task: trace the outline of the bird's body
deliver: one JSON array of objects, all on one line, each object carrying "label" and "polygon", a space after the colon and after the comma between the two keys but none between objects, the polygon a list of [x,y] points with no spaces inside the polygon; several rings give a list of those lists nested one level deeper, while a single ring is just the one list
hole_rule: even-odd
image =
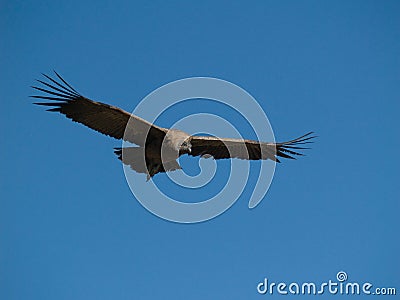
[{"label": "bird's body", "polygon": [[35,89],[47,93],[47,95],[36,95],[30,97],[55,101],[35,103],[39,105],[50,106],[48,111],[59,112],[69,118],[101,133],[117,139],[122,139],[138,146],[137,147],[115,148],[115,153],[122,162],[137,172],[147,174],[148,179],[161,172],[173,171],[181,168],[176,160],[179,156],[187,154],[192,156],[211,157],[215,159],[224,159],[235,158],[251,160],[269,159],[278,162],[278,157],[294,159],[293,155],[303,155],[296,150],[308,149],[298,146],[309,142],[313,137],[311,132],[291,141],[280,143],[269,143],[250,140],[224,138],[205,136],[193,136],[183,131],[175,129],[170,129],[159,127],[137,116],[131,114],[117,107],[91,100],[81,95],[73,88],[59,75],[55,73],[60,82],[48,76],[44,75],[51,83],[37,80],[48,88],[32,87]]},{"label": "bird's body", "polygon": [[183,154],[187,154],[189,150],[181,147],[182,144],[190,139],[190,135],[180,130],[175,129],[169,129],[167,132],[161,144],[159,140],[148,141],[145,147],[137,147],[115,148],[115,152],[123,163],[130,166],[136,172],[149,174],[148,175],[147,179],[149,179],[159,172],[173,171],[181,168],[176,160]]}]

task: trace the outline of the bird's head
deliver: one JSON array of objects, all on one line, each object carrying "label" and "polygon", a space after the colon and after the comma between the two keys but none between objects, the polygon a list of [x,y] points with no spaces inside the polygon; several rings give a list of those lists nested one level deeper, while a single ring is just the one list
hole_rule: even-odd
[{"label": "bird's head", "polygon": [[178,152],[185,153],[191,153],[191,148],[192,146],[189,139],[185,139],[187,140],[184,140],[180,147],[180,151]]}]

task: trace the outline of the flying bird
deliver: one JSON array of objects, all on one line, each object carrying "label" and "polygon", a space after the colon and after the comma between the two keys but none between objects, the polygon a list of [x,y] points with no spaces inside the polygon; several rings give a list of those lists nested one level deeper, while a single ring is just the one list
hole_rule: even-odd
[{"label": "flying bird", "polygon": [[61,113],[71,120],[82,124],[96,131],[119,140],[124,140],[138,146],[135,147],[114,148],[114,152],[122,162],[137,172],[147,174],[147,181],[158,173],[177,170],[182,168],[177,161],[178,157],[185,154],[193,156],[210,157],[217,159],[228,159],[235,158],[249,160],[265,160],[269,159],[276,162],[280,162],[279,158],[293,159],[297,156],[304,155],[298,150],[309,149],[302,145],[312,143],[313,131],[295,139],[285,142],[277,143],[240,139],[223,138],[207,136],[194,136],[180,130],[159,127],[135,115],[129,113],[117,107],[91,100],[81,95],[56,72],[54,71],[56,77],[52,78],[45,74],[41,74],[49,81],[37,80],[42,86],[32,86],[33,89],[40,91],[42,95],[34,95],[30,97],[46,100],[48,102],[37,102],[33,104],[50,107],[47,111]]}]

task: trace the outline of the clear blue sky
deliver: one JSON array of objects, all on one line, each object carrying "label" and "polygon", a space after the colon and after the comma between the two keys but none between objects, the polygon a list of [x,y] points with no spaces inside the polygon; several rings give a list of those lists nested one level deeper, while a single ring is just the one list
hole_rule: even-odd
[{"label": "clear blue sky", "polygon": [[[368,281],[377,286],[395,286],[400,293],[399,233],[399,167],[400,57],[400,1],[262,1],[250,3],[227,1],[176,2],[152,1],[1,1],[0,6],[0,77],[2,148],[0,219],[0,299],[237,299],[284,298],[279,295],[258,295],[255,286],[265,277],[276,282],[311,281],[320,282],[335,278],[337,271],[345,270],[352,281]],[[247,209],[249,191],[226,213],[208,222],[189,225],[172,223],[153,216],[134,199],[125,180],[123,169],[111,150],[120,143],[31,104],[31,86],[42,71],[48,73],[56,69],[81,92],[91,98],[131,110],[152,90],[171,81],[192,76],[212,76],[230,81],[248,90],[266,111],[278,141],[292,138],[310,130],[316,131],[320,137],[304,158],[278,165],[273,183],[263,202],[254,210]]]}]

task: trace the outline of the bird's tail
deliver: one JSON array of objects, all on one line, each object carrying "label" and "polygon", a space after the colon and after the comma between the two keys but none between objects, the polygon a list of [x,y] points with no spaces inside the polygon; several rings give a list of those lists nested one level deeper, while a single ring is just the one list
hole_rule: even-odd
[{"label": "bird's tail", "polygon": [[161,158],[159,159],[151,159],[151,161],[147,161],[145,157],[145,152],[143,147],[127,147],[123,148],[114,148],[114,152],[117,156],[125,165],[130,165],[131,169],[139,173],[144,173],[151,177],[158,173],[163,172],[172,171],[176,170],[181,169],[181,167],[176,160],[161,162]]},{"label": "bird's tail", "polygon": [[114,152],[117,156],[125,165],[129,165],[133,170],[139,173],[143,173],[147,174],[148,173],[144,152],[144,148],[140,147],[128,147],[124,148],[114,148]]}]

